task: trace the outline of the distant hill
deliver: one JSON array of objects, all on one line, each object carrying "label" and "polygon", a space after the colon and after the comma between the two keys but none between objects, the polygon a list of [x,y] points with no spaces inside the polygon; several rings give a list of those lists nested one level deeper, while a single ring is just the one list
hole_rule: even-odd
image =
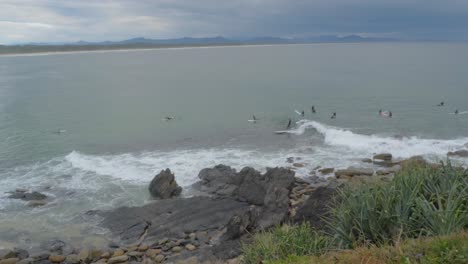
[{"label": "distant hill", "polygon": [[290,44],[313,43],[342,43],[365,42],[377,42],[398,41],[394,39],[378,38],[369,38],[356,35],[341,36],[331,35],[320,36],[301,38],[284,38],[267,36],[245,39],[231,39],[220,36],[203,38],[193,38],[189,37],[169,39],[152,39],[140,37],[119,41],[113,41],[91,42],[84,41],[70,42],[38,42],[15,45],[0,45],[0,54],[24,53],[47,52],[85,51],[92,50],[134,49],[149,48],[182,47],[214,46],[231,45],[248,45],[271,44]]}]

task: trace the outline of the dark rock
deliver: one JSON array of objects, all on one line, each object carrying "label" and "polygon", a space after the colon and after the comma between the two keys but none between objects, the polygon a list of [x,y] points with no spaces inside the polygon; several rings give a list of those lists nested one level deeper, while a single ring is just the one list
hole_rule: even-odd
[{"label": "dark rock", "polygon": [[46,250],[52,253],[60,255],[68,255],[73,253],[74,249],[68,244],[61,240],[56,239],[58,240],[54,240],[48,241],[46,242],[41,245],[41,248]]},{"label": "dark rock", "polygon": [[392,154],[388,153],[380,153],[382,154],[377,154],[373,156],[373,159],[376,160],[381,160],[388,161],[392,160]]},{"label": "dark rock", "polygon": [[229,241],[225,241],[222,243],[213,247],[212,249],[213,255],[217,257],[218,259],[225,260],[234,258],[238,256],[242,253],[241,248],[241,240],[227,240]]},{"label": "dark rock", "polygon": [[361,160],[362,162],[367,163],[372,163],[373,161],[371,160],[373,159],[365,158]]},{"label": "dark rock", "polygon": [[231,197],[233,193],[237,190],[237,186],[240,185],[241,181],[238,176],[235,169],[232,169],[231,167],[223,165],[218,165],[213,168],[206,168],[200,171],[198,176],[201,181],[201,191],[202,191],[222,197]]},{"label": "dark rock", "polygon": [[231,217],[244,208],[248,208],[248,204],[228,199],[215,199],[207,197],[190,197],[192,198],[158,200],[142,207],[131,208],[125,207],[119,208],[112,211],[102,213],[105,219],[101,224],[102,226],[110,229],[112,233],[132,243],[138,240],[147,228],[147,235],[146,239],[153,242],[168,237],[174,238],[178,236],[182,233],[190,233],[199,230],[217,230],[225,225]]},{"label": "dark rock", "polygon": [[47,198],[47,196],[41,193],[37,192],[28,193],[22,192],[16,192],[12,194],[7,198],[16,199],[20,199],[26,201],[39,200],[43,200]]},{"label": "dark rock", "polygon": [[351,176],[349,177],[356,176],[362,176],[360,175],[367,176],[371,176],[375,173],[374,172],[372,168],[361,168],[349,167],[349,168],[341,170],[337,170],[335,173],[336,177],[341,178],[339,177],[347,176]]},{"label": "dark rock", "polygon": [[319,172],[321,172],[323,174],[328,174],[333,173],[335,169],[333,168],[322,168],[324,169],[320,169]]},{"label": "dark rock", "polygon": [[16,257],[16,253],[14,251],[7,249],[0,249],[0,260],[3,259],[13,258]]},{"label": "dark rock", "polygon": [[16,257],[20,259],[25,259],[29,257],[29,255],[28,251],[27,251],[23,249],[17,248],[16,248],[13,250],[15,254],[15,258]]},{"label": "dark rock", "polygon": [[235,215],[231,218],[226,226],[226,233],[223,234],[222,240],[230,240],[237,239],[248,232],[252,231],[257,225],[257,222],[259,218],[261,213],[261,209],[254,206],[243,212],[237,215]]},{"label": "dark rock", "polygon": [[323,229],[326,224],[323,219],[327,214],[329,210],[329,206],[333,196],[335,190],[331,185],[326,187],[319,187],[316,189],[296,212],[296,214],[293,219],[294,223],[299,223],[305,221],[309,223],[314,228],[319,229]]},{"label": "dark rock", "polygon": [[455,156],[464,157],[468,157],[468,150],[457,150],[459,151],[449,152],[446,154],[449,156]]},{"label": "dark rock", "polygon": [[149,191],[153,197],[158,198],[165,199],[174,197],[180,195],[182,188],[176,183],[174,175],[169,169],[164,170],[166,171],[162,171],[154,177],[149,186]]}]

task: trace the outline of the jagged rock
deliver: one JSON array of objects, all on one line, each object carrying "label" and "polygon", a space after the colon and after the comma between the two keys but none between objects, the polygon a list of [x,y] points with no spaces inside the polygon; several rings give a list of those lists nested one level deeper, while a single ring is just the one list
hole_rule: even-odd
[{"label": "jagged rock", "polygon": [[154,177],[149,186],[149,190],[151,195],[156,198],[166,199],[174,197],[180,195],[182,189],[177,183],[174,176],[169,169],[164,170],[166,171],[162,171]]},{"label": "jagged rock", "polygon": [[392,154],[388,153],[380,153],[382,154],[377,154],[373,156],[374,161],[375,160],[379,160],[388,161],[392,160]]},{"label": "jagged rock", "polygon": [[296,223],[307,221],[313,227],[318,229],[322,229],[325,225],[323,217],[327,215],[329,209],[329,205],[332,200],[332,197],[335,191],[334,186],[327,186],[325,187],[319,187],[313,192],[311,194],[308,199],[304,202],[302,206],[297,209],[293,221]]},{"label": "jagged rock", "polygon": [[218,165],[213,168],[206,168],[200,171],[198,176],[201,181],[201,191],[202,191],[222,197],[231,197],[232,195],[240,184],[241,180],[235,170],[228,166],[222,165]]},{"label": "jagged rock", "polygon": [[349,168],[341,170],[337,170],[335,173],[335,176],[339,178],[345,176],[351,176],[349,177],[356,176],[371,176],[375,173],[374,172],[372,168],[363,168],[349,167]]},{"label": "jagged rock", "polygon": [[468,150],[456,150],[458,151],[448,152],[447,155],[450,156],[455,156],[464,157],[468,157]]}]

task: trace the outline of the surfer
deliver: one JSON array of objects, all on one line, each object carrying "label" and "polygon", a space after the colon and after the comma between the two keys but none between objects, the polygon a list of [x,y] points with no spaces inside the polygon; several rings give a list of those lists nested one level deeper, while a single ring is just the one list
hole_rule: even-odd
[{"label": "surfer", "polygon": [[389,118],[392,118],[392,113],[393,112],[389,111],[389,116],[388,114]]},{"label": "surfer", "polygon": [[305,116],[305,112],[304,109],[301,113],[301,116],[304,117]]},{"label": "surfer", "polygon": [[383,110],[381,108],[379,111],[379,115],[382,116],[382,114]]},{"label": "surfer", "polygon": [[166,121],[169,121],[174,119],[175,118],[171,116],[167,116],[163,119]]},{"label": "surfer", "polygon": [[456,115],[460,114],[459,113],[459,110],[457,108],[454,113]]},{"label": "surfer", "polygon": [[311,108],[311,112],[313,113],[317,113],[316,112],[315,106],[312,106]]},{"label": "surfer", "polygon": [[287,124],[287,128],[288,130],[291,126],[292,121],[289,117],[288,126]]},{"label": "surfer", "polygon": [[437,106],[442,107],[440,106],[444,106],[444,102],[442,102],[444,101],[440,102]]},{"label": "surfer", "polygon": [[255,115],[254,114],[252,120],[257,121],[257,119]]},{"label": "surfer", "polygon": [[66,132],[66,130],[62,129],[57,129],[57,131],[55,131],[55,134],[61,134]]},{"label": "surfer", "polygon": [[335,119],[337,115],[336,116],[336,112],[333,112],[332,117],[331,115],[331,119]]}]

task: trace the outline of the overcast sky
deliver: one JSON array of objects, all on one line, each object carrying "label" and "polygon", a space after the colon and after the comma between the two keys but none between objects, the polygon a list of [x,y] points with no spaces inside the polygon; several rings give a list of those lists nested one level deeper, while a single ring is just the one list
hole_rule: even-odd
[{"label": "overcast sky", "polygon": [[162,38],[223,36],[228,37],[249,37],[262,36],[295,37],[325,35],[331,34],[340,35],[359,34],[363,36],[373,36],[399,38],[411,40],[468,40],[468,0],[111,0],[0,0],[0,43],[9,44],[31,42],[44,42],[121,40],[135,37]]}]

